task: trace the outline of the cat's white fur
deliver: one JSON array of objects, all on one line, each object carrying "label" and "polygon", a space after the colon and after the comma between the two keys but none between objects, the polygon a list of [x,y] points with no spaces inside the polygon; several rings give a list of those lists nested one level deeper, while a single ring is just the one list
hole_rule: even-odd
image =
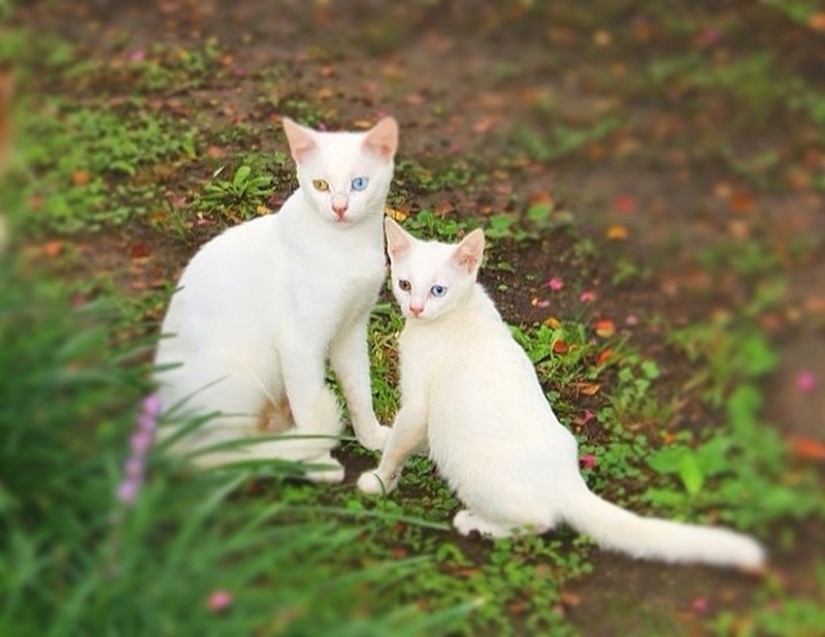
[{"label": "cat's white fur", "polygon": [[[676,562],[697,562],[754,569],[764,564],[764,551],[754,539],[729,530],[644,518],[599,498],[589,490],[579,471],[576,439],[560,424],[547,401],[528,356],[516,342],[491,300],[476,280],[484,246],[483,232],[477,229],[457,245],[418,241],[390,219],[386,221],[393,291],[407,322],[399,340],[401,367],[401,405],[377,470],[360,475],[358,487],[371,494],[391,490],[396,484],[406,457],[428,444],[432,460],[466,507],[454,517],[454,525],[462,535],[477,531],[486,536],[503,537],[515,532],[542,533],[563,522],[593,537],[602,547],[634,556]],[[447,289],[443,296],[434,296],[434,285]]]},{"label": "cat's white fur", "polygon": [[[307,474],[315,480],[341,481],[344,469],[329,453],[342,429],[337,401],[325,382],[327,359],[340,382],[358,440],[369,449],[382,449],[389,428],[380,426],[373,412],[366,335],[368,317],[385,275],[382,217],[392,177],[399,130],[394,119],[386,117],[367,132],[317,132],[284,118],[283,125],[297,169],[299,187],[276,214],[254,219],[228,230],[203,246],[184,270],[162,326],[163,335],[155,359],[162,400],[167,409],[181,403],[181,415],[221,413],[176,443],[175,450],[186,452],[264,434],[268,440],[198,456],[195,461],[208,465],[263,458],[298,460],[327,466]],[[361,177],[369,180],[364,190],[353,189],[353,179]],[[324,192],[312,184],[321,179],[329,186]]]}]

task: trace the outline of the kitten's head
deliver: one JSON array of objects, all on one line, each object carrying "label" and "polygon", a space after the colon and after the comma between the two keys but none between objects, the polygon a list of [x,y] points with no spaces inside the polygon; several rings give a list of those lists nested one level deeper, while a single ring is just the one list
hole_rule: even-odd
[{"label": "kitten's head", "polygon": [[466,302],[474,288],[484,249],[484,233],[479,228],[471,232],[459,244],[447,244],[434,241],[421,241],[409,234],[390,218],[385,218],[387,249],[391,263],[391,282],[394,295],[406,320],[431,321],[448,314]]},{"label": "kitten's head", "polygon": [[394,158],[398,143],[398,126],[394,118],[388,117],[378,122],[373,128],[363,133],[345,132],[321,132],[300,126],[288,118],[282,119],[291,152],[297,166],[297,175],[302,191],[314,210],[330,223],[352,225],[369,216],[380,214],[393,176]]}]

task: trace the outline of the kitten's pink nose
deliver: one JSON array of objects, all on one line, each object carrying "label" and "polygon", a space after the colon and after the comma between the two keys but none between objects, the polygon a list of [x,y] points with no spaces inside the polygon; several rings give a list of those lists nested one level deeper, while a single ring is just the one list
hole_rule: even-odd
[{"label": "kitten's pink nose", "polygon": [[348,208],[348,201],[345,195],[336,194],[332,200],[332,207],[339,220],[343,218]]},{"label": "kitten's pink nose", "polygon": [[423,312],[424,308],[421,306],[415,306],[411,305],[409,309],[412,314],[416,317],[417,317]]}]

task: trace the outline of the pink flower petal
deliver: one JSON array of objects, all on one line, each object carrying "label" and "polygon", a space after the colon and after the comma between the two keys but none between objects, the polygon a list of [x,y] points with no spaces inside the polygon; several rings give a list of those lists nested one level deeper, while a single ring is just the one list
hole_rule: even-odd
[{"label": "pink flower petal", "polygon": [[696,597],[691,604],[691,610],[695,613],[700,614],[704,614],[708,612],[710,606],[707,597]]},{"label": "pink flower petal", "polygon": [[598,464],[598,460],[596,456],[592,454],[586,454],[580,457],[580,462],[581,466],[585,469],[593,469]]},{"label": "pink flower petal", "polygon": [[581,293],[580,298],[581,303],[587,303],[595,301],[597,297],[595,291],[585,291]]},{"label": "pink flower petal", "polygon": [[628,315],[625,320],[625,323],[630,326],[634,326],[639,324],[639,319],[634,315]]},{"label": "pink flower petal", "polygon": [[564,286],[563,280],[557,277],[552,277],[546,282],[545,286],[550,288],[551,290],[556,291],[561,290]]},{"label": "pink flower petal", "polygon": [[796,380],[797,388],[804,393],[810,393],[815,390],[817,383],[817,378],[811,371],[803,371],[798,374]]},{"label": "pink flower petal", "polygon": [[214,590],[209,596],[207,603],[209,610],[214,613],[220,613],[225,611],[231,607],[233,603],[233,597],[231,593],[225,590]]}]

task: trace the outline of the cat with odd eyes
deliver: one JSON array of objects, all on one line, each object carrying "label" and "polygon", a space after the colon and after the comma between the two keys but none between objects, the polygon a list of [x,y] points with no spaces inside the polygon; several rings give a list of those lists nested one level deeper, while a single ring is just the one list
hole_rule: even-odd
[{"label": "cat with odd eyes", "polygon": [[[276,214],[257,218],[230,229],[202,246],[184,270],[162,325],[163,336],[155,356],[156,375],[163,404],[184,418],[197,414],[218,414],[174,443],[175,451],[190,452],[196,464],[215,465],[250,459],[274,458],[307,462],[317,466],[306,474],[312,480],[342,481],[344,468],[329,454],[342,427],[337,400],[324,381],[328,360],[342,388],[358,441],[369,449],[382,449],[389,428],[380,426],[373,412],[366,334],[368,318],[385,276],[383,211],[393,172],[399,132],[395,120],[387,117],[365,132],[318,132],[284,118],[283,125],[300,185]],[[251,442],[237,446],[222,444],[252,438]],[[219,444],[223,450],[205,453],[205,448]]]},{"label": "cat with odd eyes", "polygon": [[484,232],[476,229],[456,245],[417,240],[388,218],[386,228],[393,292],[407,321],[399,340],[401,375],[401,405],[377,468],[359,476],[358,487],[368,493],[390,492],[397,483],[406,457],[426,446],[439,471],[467,508],[454,515],[454,526],[465,536],[474,531],[496,538],[522,532],[543,533],[563,522],[591,536],[604,548],[643,558],[759,569],[765,560],[762,547],[750,537],[725,529],[686,524],[638,516],[598,497],[589,490],[579,471],[576,439],[560,424],[547,401],[528,356],[516,342],[488,295],[476,280],[484,249]]}]

